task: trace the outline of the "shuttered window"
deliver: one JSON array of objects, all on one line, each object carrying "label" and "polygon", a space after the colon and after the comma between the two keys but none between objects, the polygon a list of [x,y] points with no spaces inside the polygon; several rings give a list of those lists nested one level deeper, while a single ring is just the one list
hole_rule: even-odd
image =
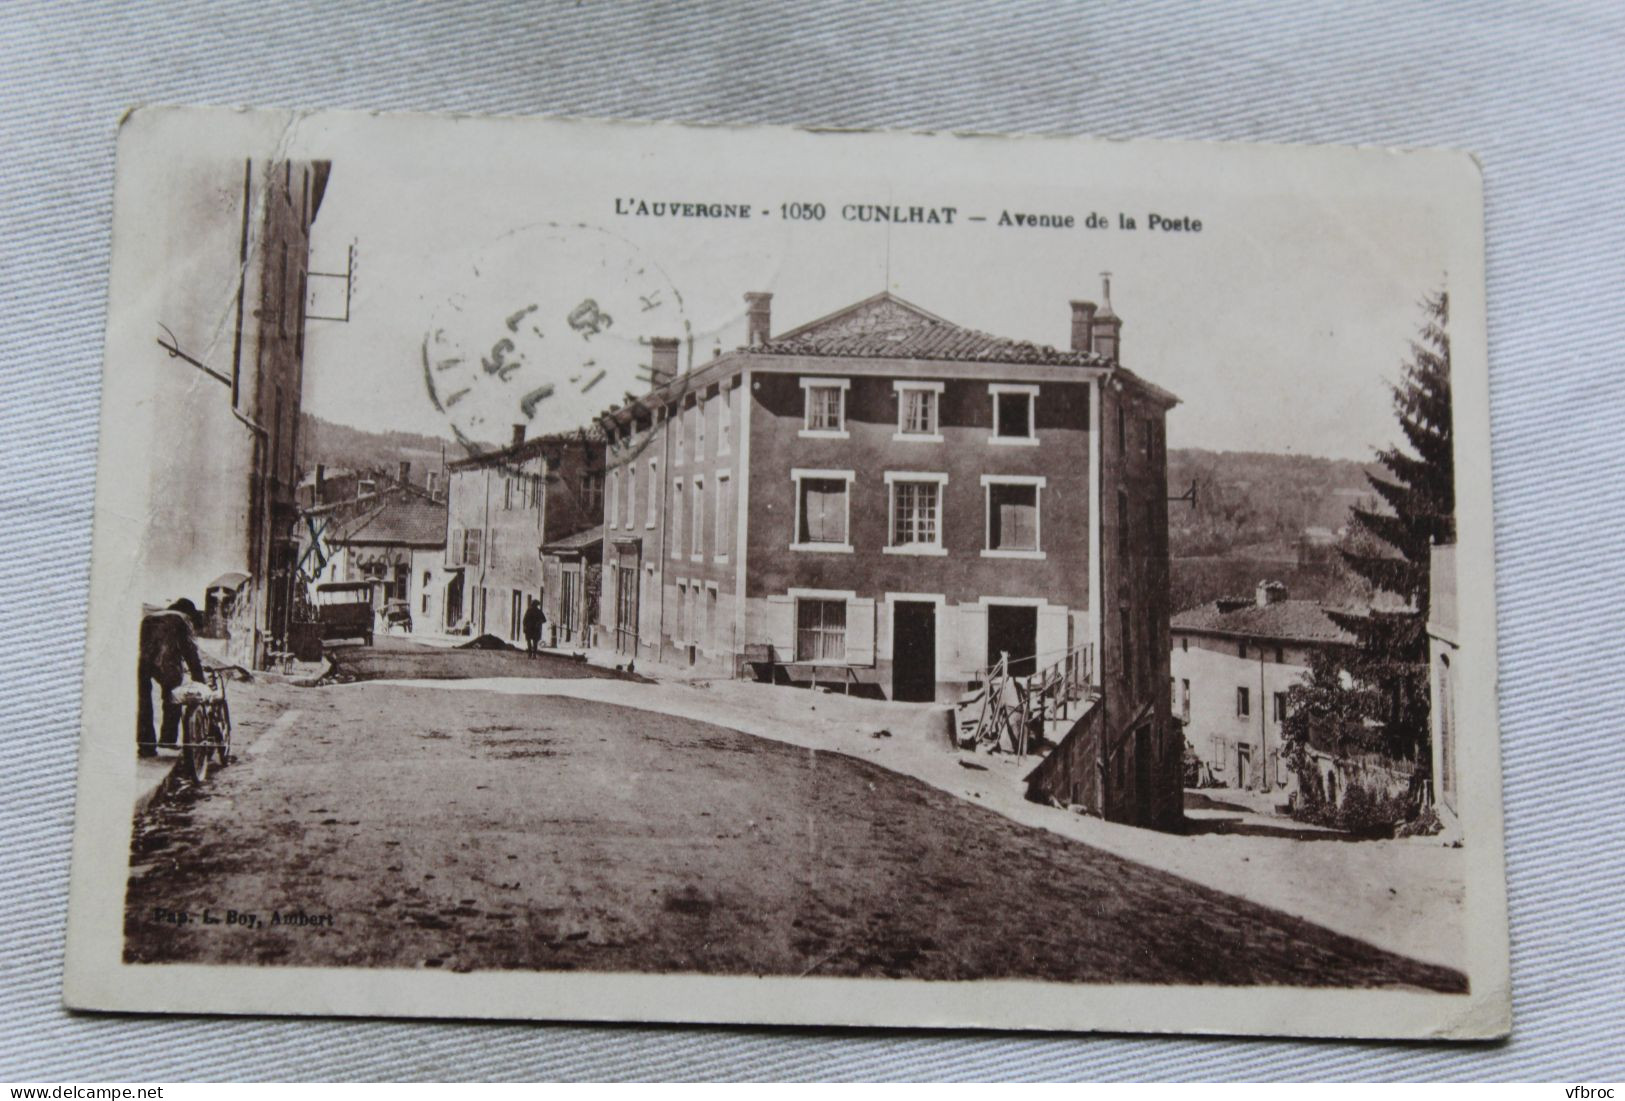
[{"label": "shuttered window", "polygon": [[1031,485],[992,484],[988,487],[989,501],[989,550],[1038,550],[1038,487]]},{"label": "shuttered window", "polygon": [[796,661],[844,661],[846,657],[846,603],[840,600],[800,599],[797,603]]},{"label": "shuttered window", "polygon": [[797,540],[802,543],[822,543],[845,544],[847,540],[847,501],[848,483],[844,480],[816,478],[805,478],[800,481],[800,529]]}]

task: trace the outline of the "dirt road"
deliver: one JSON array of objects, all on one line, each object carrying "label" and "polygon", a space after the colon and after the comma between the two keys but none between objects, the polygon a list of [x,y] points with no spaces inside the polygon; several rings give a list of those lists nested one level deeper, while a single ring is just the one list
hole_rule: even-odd
[{"label": "dirt road", "polygon": [[240,757],[203,795],[158,808],[139,821],[126,912],[126,957],[133,961],[259,962],[310,965],[900,976],[923,978],[1031,977],[1069,981],[1404,985],[1449,991],[1465,989],[1459,972],[1403,958],[1311,924],[1013,821],[866,762],[763,740],[715,726],[592,701],[361,683],[309,689],[258,683],[233,686]]}]

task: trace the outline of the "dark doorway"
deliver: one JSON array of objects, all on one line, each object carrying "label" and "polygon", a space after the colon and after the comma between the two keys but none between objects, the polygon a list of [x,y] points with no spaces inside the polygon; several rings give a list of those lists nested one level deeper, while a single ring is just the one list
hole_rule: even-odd
[{"label": "dark doorway", "polygon": [[903,601],[893,604],[893,699],[900,701],[931,701],[935,699],[936,681],[935,649],[936,645],[935,604],[930,602]]},{"label": "dark doorway", "polygon": [[1149,824],[1152,819],[1151,794],[1152,790],[1152,728],[1150,724],[1142,724],[1134,734],[1135,820],[1142,824]]},{"label": "dark doorway", "polygon": [[1012,605],[990,604],[988,608],[988,662],[990,666],[998,661],[1001,652],[1008,653],[1010,661],[1009,671],[1012,675],[1027,676],[1036,672],[1037,607],[1030,605]]},{"label": "dark doorway", "polygon": [[463,573],[455,573],[447,586],[446,590],[444,616],[444,627],[449,631],[457,626],[463,617]]}]

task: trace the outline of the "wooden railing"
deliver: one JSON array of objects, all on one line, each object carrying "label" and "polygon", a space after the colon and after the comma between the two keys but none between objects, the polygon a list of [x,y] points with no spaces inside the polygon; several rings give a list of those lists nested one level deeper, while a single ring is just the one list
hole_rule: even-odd
[{"label": "wooden railing", "polygon": [[962,696],[958,705],[956,735],[960,747],[1012,752],[1023,759],[1033,738],[1077,719],[1094,701],[1092,647],[1084,643],[1064,651],[1034,657],[1041,663],[1031,675],[1011,674],[1009,653],[1002,653],[997,663],[979,673],[979,686]]}]

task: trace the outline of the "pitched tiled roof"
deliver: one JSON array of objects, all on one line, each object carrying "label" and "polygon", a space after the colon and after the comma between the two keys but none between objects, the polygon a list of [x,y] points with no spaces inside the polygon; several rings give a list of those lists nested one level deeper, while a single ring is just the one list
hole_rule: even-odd
[{"label": "pitched tiled roof", "polygon": [[1109,362],[1099,355],[999,337],[953,324],[886,292],[749,349],[755,352],[778,355],[902,358],[1078,366],[1109,366]]},{"label": "pitched tiled roof", "polygon": [[447,506],[444,501],[433,501],[414,494],[390,495],[381,505],[358,516],[347,524],[330,540],[335,543],[354,544],[392,544],[416,546],[443,546],[446,538]]},{"label": "pitched tiled roof", "polygon": [[579,550],[602,542],[604,531],[602,524],[552,541],[542,547],[543,552]]},{"label": "pitched tiled roof", "polygon": [[528,438],[522,444],[495,448],[450,461],[447,465],[451,469],[460,470],[512,462],[519,462],[563,445],[574,443],[591,446],[604,444],[607,438],[601,425],[595,419],[592,423],[564,431]]},{"label": "pitched tiled roof", "polygon": [[[1287,599],[1260,606],[1252,598],[1215,601],[1181,612],[1171,617],[1170,626],[1172,631],[1282,641],[1330,644],[1353,644],[1355,638],[1336,625],[1328,615],[1328,607],[1316,601]],[[1360,609],[1346,609],[1352,614],[1358,614]]]}]

